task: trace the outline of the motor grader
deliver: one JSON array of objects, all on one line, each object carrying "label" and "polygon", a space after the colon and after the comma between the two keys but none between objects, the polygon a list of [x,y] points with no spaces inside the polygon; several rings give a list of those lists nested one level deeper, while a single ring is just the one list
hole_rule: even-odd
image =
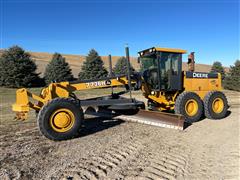
[{"label": "motor grader", "polygon": [[[111,61],[111,56],[109,56],[110,72],[110,76],[102,79],[80,81],[68,82],[54,82],[42,89],[40,95],[35,95],[24,88],[16,90],[16,102],[12,108],[16,113],[16,119],[25,120],[30,109],[36,110],[37,120],[39,128],[42,134],[48,138],[54,140],[63,140],[72,138],[78,136],[81,131],[82,125],[84,118],[84,114],[89,114],[103,116],[109,116],[112,118],[118,118],[158,126],[179,129],[184,129],[184,122],[192,123],[198,121],[204,116],[210,119],[220,119],[225,117],[228,107],[226,96],[221,91],[221,74],[217,73],[194,72],[194,52],[188,56],[189,71],[182,71],[182,55],[187,51],[179,49],[153,47],[139,52],[138,62],[140,63],[140,72],[131,72],[130,67],[128,46],[126,48],[126,54],[128,73],[123,75],[114,76],[112,72]],[[107,96],[81,100],[74,93],[75,91],[88,90],[102,88],[111,88],[124,85],[126,91],[115,93],[113,92]],[[131,90],[141,90],[143,95],[148,101],[146,105],[141,101],[132,98]],[[121,96],[125,93],[129,93],[130,97],[128,98]],[[33,103],[30,98],[37,102]]]}]

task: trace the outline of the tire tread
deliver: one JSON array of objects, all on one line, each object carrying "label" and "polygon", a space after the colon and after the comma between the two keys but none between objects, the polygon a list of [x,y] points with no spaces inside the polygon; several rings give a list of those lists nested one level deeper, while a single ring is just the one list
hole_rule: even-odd
[{"label": "tire tread", "polygon": [[219,91],[212,91],[208,92],[204,98],[203,102],[204,104],[204,111],[205,117],[207,117],[209,119],[221,119],[219,118],[214,117],[214,114],[212,113],[211,112],[209,108],[208,109],[209,105],[209,103],[208,105],[210,99],[214,94],[219,93],[223,95],[224,102],[226,106],[228,106],[228,102],[226,96],[223,92]]},{"label": "tire tread", "polygon": [[[181,93],[177,98],[175,104],[174,110],[176,114],[181,114],[185,116],[185,121],[189,123],[192,123],[200,120],[202,116],[203,112],[203,104],[201,98],[196,93],[188,91],[185,91]],[[182,101],[183,102],[185,98],[189,98],[188,96],[192,97],[196,96],[195,97],[198,102],[199,107],[201,111],[195,118],[190,118],[186,116],[188,115],[183,114],[183,111],[185,110],[182,109],[183,107]]]},{"label": "tire tread", "polygon": [[[51,140],[55,140],[59,141],[60,140],[64,140],[69,139],[69,137],[65,137],[65,138],[61,136],[57,137],[50,135],[46,129],[44,127],[44,119],[41,119],[44,117],[48,110],[49,106],[51,106],[53,104],[61,104],[63,102],[69,102],[73,104],[77,107],[78,107],[81,114],[84,114],[81,112],[83,112],[79,105],[79,104],[75,99],[71,98],[54,98],[54,99],[46,103],[39,112],[38,115],[37,119],[38,125],[40,131],[43,135]],[[79,131],[75,133],[71,138],[73,138],[79,135],[80,131]]]}]

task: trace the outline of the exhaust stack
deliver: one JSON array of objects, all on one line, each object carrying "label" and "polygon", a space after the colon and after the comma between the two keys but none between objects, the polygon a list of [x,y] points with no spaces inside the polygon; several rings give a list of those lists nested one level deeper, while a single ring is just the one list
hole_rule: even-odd
[{"label": "exhaust stack", "polygon": [[191,52],[188,56],[188,63],[187,61],[188,66],[188,70],[192,72],[196,71],[195,70],[195,57],[194,53],[196,52]]}]

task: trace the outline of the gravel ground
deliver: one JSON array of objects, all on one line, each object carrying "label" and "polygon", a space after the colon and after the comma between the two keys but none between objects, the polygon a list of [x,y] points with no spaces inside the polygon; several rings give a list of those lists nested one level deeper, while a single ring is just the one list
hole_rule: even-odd
[{"label": "gravel ground", "polygon": [[13,114],[6,107],[13,102],[1,103],[0,146],[0,180],[9,179],[212,179],[240,179],[240,158],[239,133],[240,111],[240,93],[229,91],[225,91],[230,105],[229,114],[225,119],[219,120],[211,120],[205,119],[190,126],[183,131],[179,131],[171,129],[167,129],[140,124],[108,119],[92,118],[87,119],[81,137],[66,141],[54,142],[47,139],[40,134],[33,115],[30,115],[30,120],[25,122],[19,122],[12,120]]}]

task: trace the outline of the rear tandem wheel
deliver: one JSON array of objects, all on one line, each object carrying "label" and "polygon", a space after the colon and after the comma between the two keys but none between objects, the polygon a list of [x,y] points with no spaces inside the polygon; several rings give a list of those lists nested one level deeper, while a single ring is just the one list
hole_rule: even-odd
[{"label": "rear tandem wheel", "polygon": [[218,91],[211,91],[207,93],[207,94],[204,98],[204,108],[205,116],[210,119],[220,119],[225,117],[227,112],[228,106],[227,98],[226,97],[222,92]]}]

